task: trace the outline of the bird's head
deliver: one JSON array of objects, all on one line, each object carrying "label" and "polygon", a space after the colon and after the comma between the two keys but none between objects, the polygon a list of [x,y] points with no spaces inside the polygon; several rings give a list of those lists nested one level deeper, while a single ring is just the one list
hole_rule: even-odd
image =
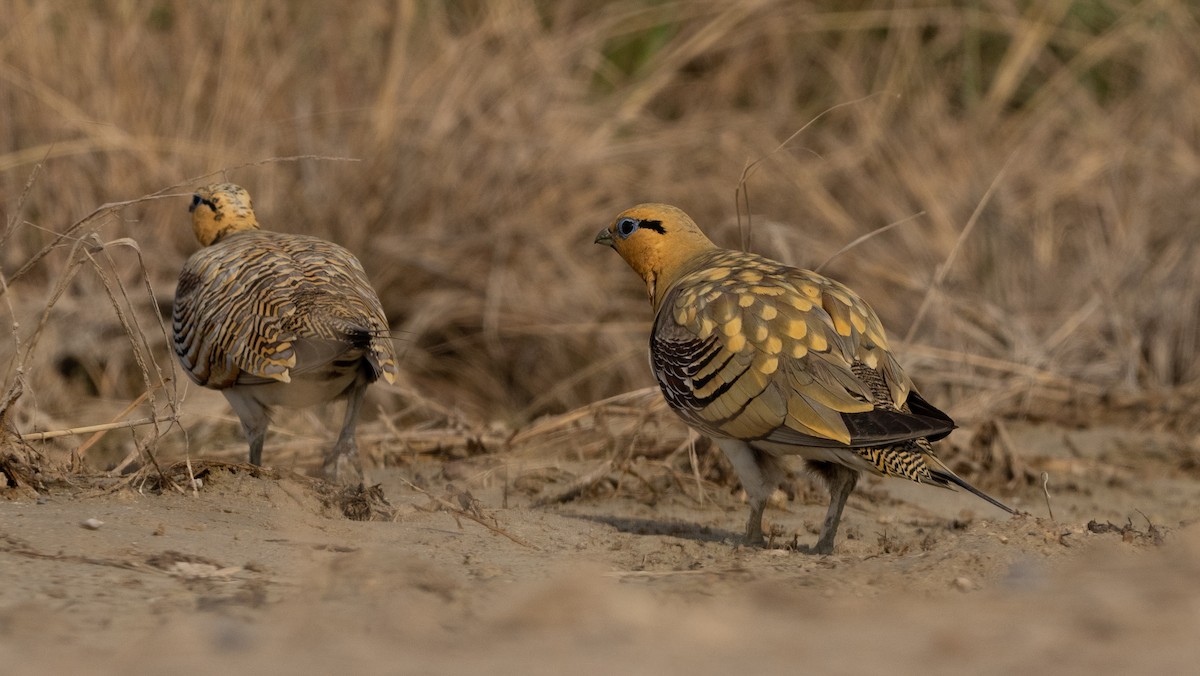
[{"label": "bird's head", "polygon": [[610,225],[599,232],[594,242],[612,247],[646,282],[648,295],[656,311],[667,290],[697,255],[716,248],[688,215],[676,207],[664,204],[647,203],[635,206],[620,213]]},{"label": "bird's head", "polygon": [[193,230],[198,241],[204,246],[208,246],[227,234],[242,230],[259,229],[248,192],[240,186],[230,183],[218,183],[199,188],[193,196],[189,210],[192,215]]}]

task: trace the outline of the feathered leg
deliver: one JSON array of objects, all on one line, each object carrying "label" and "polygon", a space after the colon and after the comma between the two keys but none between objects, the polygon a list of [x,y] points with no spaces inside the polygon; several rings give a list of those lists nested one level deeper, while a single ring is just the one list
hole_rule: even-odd
[{"label": "feathered leg", "polygon": [[745,442],[732,439],[718,439],[714,440],[729,459],[746,493],[750,507],[750,514],[745,534],[746,545],[763,546],[762,518],[767,501],[785,477],[785,473],[777,458],[767,453],[757,451]]},{"label": "feathered leg", "polygon": [[263,447],[266,433],[270,424],[269,409],[244,391],[235,388],[223,391],[229,403],[239,418],[246,438],[249,445],[249,462],[254,465],[261,465]]},{"label": "feathered leg", "polygon": [[352,485],[363,482],[363,474],[360,457],[357,450],[355,433],[358,416],[368,383],[366,376],[361,373],[350,386],[346,394],[346,406],[342,428],[336,443],[325,457],[322,472],[327,479],[343,484]]},{"label": "feathered leg", "polygon": [[821,461],[807,461],[807,467],[826,481],[830,495],[830,502],[817,543],[809,552],[817,554],[831,554],[845,504],[857,482],[860,473],[841,464]]}]

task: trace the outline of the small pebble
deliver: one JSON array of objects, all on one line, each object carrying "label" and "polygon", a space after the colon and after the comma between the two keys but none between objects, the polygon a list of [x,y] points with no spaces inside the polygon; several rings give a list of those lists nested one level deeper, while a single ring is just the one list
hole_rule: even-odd
[{"label": "small pebble", "polygon": [[962,591],[969,591],[974,589],[974,583],[968,578],[964,576],[959,576],[954,581],[954,586]]},{"label": "small pebble", "polygon": [[97,530],[105,523],[95,518],[90,518],[85,520],[80,523],[81,527],[91,530]]}]

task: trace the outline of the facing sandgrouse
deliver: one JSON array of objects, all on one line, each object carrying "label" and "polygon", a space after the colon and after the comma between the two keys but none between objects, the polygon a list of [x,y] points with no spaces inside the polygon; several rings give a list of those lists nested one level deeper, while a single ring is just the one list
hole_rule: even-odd
[{"label": "facing sandgrouse", "polygon": [[594,241],[612,247],[644,279],[655,316],[650,341],[651,367],[668,404],[687,424],[713,439],[732,462],[752,507],[745,535],[749,544],[762,544],[762,515],[769,496],[787,476],[780,455],[801,455],[809,469],[826,481],[832,499],[813,553],[831,553],[843,508],[862,471],[946,487],[959,486],[1011,514],[1015,512],[958,477],[934,456],[930,442],[948,435],[955,425],[949,416],[922,399],[889,350],[884,330],[873,309],[850,289],[833,280],[750,253],[717,248],[681,209],[663,204],[641,204],[623,212]]},{"label": "facing sandgrouse", "polygon": [[357,483],[363,478],[355,438],[356,419],[367,386],[382,376],[390,384],[397,378],[397,362],[383,309],[358,260],[347,249],[315,237],[260,230],[248,192],[235,184],[223,183],[199,188],[191,200],[192,228],[202,247],[188,259],[180,273],[173,313],[174,348],[188,375],[199,385],[222,391],[239,418],[249,445],[249,462],[259,465],[272,406],[304,407],[343,398],[347,401],[342,429],[335,445],[324,457],[323,475],[343,483]]}]

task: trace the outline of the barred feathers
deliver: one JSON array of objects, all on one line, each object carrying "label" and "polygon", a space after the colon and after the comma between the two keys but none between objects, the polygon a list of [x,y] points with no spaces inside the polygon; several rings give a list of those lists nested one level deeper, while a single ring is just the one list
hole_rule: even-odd
[{"label": "barred feathers", "polygon": [[288,383],[298,374],[316,371],[359,353],[368,362],[371,381],[381,377],[390,383],[397,378],[397,363],[382,306],[357,259],[343,247],[315,237],[259,230],[245,190],[230,183],[199,189],[193,207],[198,239],[211,235],[210,244],[189,257],[180,274],[173,315],[175,351],[191,378],[200,385],[216,389],[274,381]]}]

